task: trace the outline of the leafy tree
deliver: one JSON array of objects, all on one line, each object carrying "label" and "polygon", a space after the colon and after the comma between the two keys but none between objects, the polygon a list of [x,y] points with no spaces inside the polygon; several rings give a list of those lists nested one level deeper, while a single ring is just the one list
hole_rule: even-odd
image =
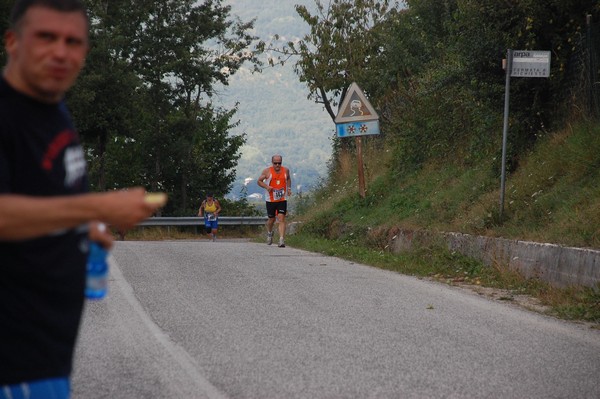
[{"label": "leafy tree", "polygon": [[551,66],[551,75],[549,79],[511,79],[511,116],[520,123],[511,125],[510,149],[511,159],[509,166],[512,170],[516,167],[520,153],[530,147],[540,135],[549,130],[561,126],[572,113],[573,80],[570,72],[576,59],[584,54],[584,37],[586,15],[600,16],[598,2],[593,0],[554,0],[541,3],[533,1],[501,2],[490,0],[458,0],[452,17],[447,24],[449,36],[455,40],[447,42],[447,49],[461,59],[462,72],[475,100],[487,103],[497,109],[501,109],[503,100],[502,87],[504,72],[499,66],[499,60],[506,57],[506,49],[541,50],[550,50],[552,59]]},{"label": "leafy tree", "polygon": [[558,126],[571,115],[573,90],[572,63],[583,51],[582,32],[586,14],[591,13],[595,19],[599,9],[596,1],[553,1],[542,3],[530,1],[458,0],[407,0],[408,9],[396,14],[390,14],[386,21],[387,33],[380,38],[384,56],[380,68],[387,84],[377,95],[376,101],[385,122],[385,129],[394,131],[397,165],[417,167],[425,160],[432,157],[443,159],[450,154],[453,162],[459,159],[470,163],[497,150],[504,96],[504,72],[499,65],[507,49],[552,50],[552,71],[550,79],[513,79],[511,86],[511,119],[520,122],[511,124],[509,142],[509,168],[514,169],[518,164],[519,155],[525,151],[547,130]]},{"label": "leafy tree", "polygon": [[195,121],[182,114],[173,115],[168,125],[174,141],[171,146],[176,149],[176,154],[185,154],[184,158],[178,159],[171,157],[167,168],[166,181],[173,184],[166,189],[173,194],[174,203],[182,204],[179,209],[185,214],[194,214],[199,199],[203,198],[206,193],[211,192],[223,195],[229,191],[235,179],[235,167],[240,156],[239,150],[245,142],[245,135],[229,135],[230,130],[237,124],[231,121],[237,109],[227,111],[205,107],[199,113]]},{"label": "leafy tree", "polygon": [[[109,155],[110,141],[133,144],[139,140],[143,132],[151,128],[149,121],[148,100],[146,90],[142,83],[123,60],[105,57],[106,51],[94,46],[89,55],[86,69],[75,86],[68,94],[67,100],[73,113],[90,161],[92,187],[101,191],[111,188],[145,183],[130,175],[126,178],[108,179],[107,169],[116,167],[114,159],[116,154]],[[129,171],[135,171],[129,161]],[[109,157],[114,160],[109,163]],[[112,147],[113,151],[119,147]],[[130,147],[127,151],[132,152]]]},{"label": "leafy tree", "polygon": [[124,144],[128,151],[123,157],[134,154],[133,148],[139,139],[141,133],[149,128],[147,90],[142,81],[131,68],[128,59],[123,56],[128,40],[120,31],[121,26],[127,24],[127,16],[120,13],[120,7],[127,2],[100,0],[88,0],[86,4],[90,18],[90,48],[85,67],[77,83],[67,95],[67,100],[86,148],[89,162],[92,188],[100,191],[113,188],[126,187],[133,185],[145,185],[140,176],[142,172],[130,158],[127,162],[120,162],[119,149]]},{"label": "leafy tree", "polygon": [[230,20],[230,7],[222,5],[220,0],[208,0],[202,3],[184,0],[163,2],[148,0],[136,2],[97,0],[89,0],[92,46],[86,69],[68,99],[86,145],[93,185],[97,190],[141,185],[151,190],[168,192],[172,198],[164,212],[176,214],[188,214],[191,199],[210,186],[211,191],[227,193],[233,181],[240,148],[245,140],[243,135],[229,137],[228,130],[236,124],[232,120],[236,110],[215,109],[209,101],[216,83],[228,84],[228,80],[246,62],[251,62],[258,71],[257,52],[250,51],[249,46],[255,38],[248,33],[254,22],[244,23],[238,19]]},{"label": "leafy tree", "polygon": [[323,104],[333,121],[337,113],[333,108],[343,101],[345,91],[352,82],[356,82],[368,93],[377,86],[376,78],[371,75],[372,67],[380,53],[379,30],[388,13],[400,5],[392,0],[332,0],[326,4],[320,0],[315,0],[316,11],[313,15],[306,6],[296,5],[296,11],[310,27],[310,33],[297,43],[289,42],[282,48],[268,48],[279,55],[276,59],[271,59],[270,63],[285,62],[292,56],[297,56],[295,70],[301,82],[306,83],[309,90],[308,98]]},{"label": "leafy tree", "polygon": [[[229,21],[230,7],[222,5],[220,0],[208,0],[202,3],[186,0],[168,2],[144,1],[130,4],[125,10],[133,17],[131,23],[124,28],[126,35],[133,38],[126,51],[131,59],[133,69],[141,76],[148,88],[148,93],[154,108],[152,115],[154,128],[144,135],[146,149],[151,156],[146,158],[145,170],[149,171],[152,190],[163,190],[174,186],[172,170],[200,169],[190,167],[191,154],[194,150],[194,137],[197,130],[210,131],[212,116],[207,117],[206,113],[213,110],[209,103],[202,103],[214,94],[214,86],[217,82],[226,84],[246,60],[258,67],[257,53],[248,50],[250,45],[255,38],[246,32],[252,28],[253,22]],[[180,184],[178,192],[183,193],[188,189],[187,177],[177,178]],[[181,209],[187,209],[187,195],[181,195]],[[220,167],[227,168],[236,166],[224,161]],[[236,152],[229,152],[230,159],[236,159]],[[203,154],[210,159],[213,155],[209,153]]]}]

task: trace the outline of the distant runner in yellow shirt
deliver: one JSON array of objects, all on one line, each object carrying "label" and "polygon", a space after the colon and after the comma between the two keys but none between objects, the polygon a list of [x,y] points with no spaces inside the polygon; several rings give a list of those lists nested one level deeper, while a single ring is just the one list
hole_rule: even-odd
[{"label": "distant runner in yellow shirt", "polygon": [[217,234],[218,228],[218,217],[221,210],[221,206],[218,200],[215,199],[213,193],[208,193],[204,202],[203,200],[199,209],[198,216],[204,218],[206,234],[214,241],[216,241]]}]

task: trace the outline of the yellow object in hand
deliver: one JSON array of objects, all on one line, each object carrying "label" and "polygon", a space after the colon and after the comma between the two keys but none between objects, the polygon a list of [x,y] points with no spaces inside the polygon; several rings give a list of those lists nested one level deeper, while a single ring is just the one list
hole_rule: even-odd
[{"label": "yellow object in hand", "polygon": [[166,204],[168,198],[166,193],[146,193],[145,196],[145,202],[149,204],[156,204],[162,207]]}]

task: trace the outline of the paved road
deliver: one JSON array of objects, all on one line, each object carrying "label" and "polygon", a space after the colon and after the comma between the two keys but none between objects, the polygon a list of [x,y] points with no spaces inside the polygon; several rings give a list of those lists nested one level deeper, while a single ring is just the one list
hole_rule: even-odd
[{"label": "paved road", "polygon": [[600,331],[548,318],[454,288],[295,249],[231,240],[216,241],[118,242],[113,253],[109,296],[105,300],[87,303],[76,359],[73,386],[73,399],[190,398],[538,398],[600,398]]}]

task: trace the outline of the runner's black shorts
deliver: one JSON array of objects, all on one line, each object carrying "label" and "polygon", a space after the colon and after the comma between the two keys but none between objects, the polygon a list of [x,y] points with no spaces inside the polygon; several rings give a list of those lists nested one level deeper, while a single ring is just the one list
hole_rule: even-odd
[{"label": "runner's black shorts", "polygon": [[275,218],[276,215],[279,214],[285,215],[287,212],[287,200],[283,200],[285,201],[271,202],[266,202],[266,204],[267,214],[268,218]]}]

